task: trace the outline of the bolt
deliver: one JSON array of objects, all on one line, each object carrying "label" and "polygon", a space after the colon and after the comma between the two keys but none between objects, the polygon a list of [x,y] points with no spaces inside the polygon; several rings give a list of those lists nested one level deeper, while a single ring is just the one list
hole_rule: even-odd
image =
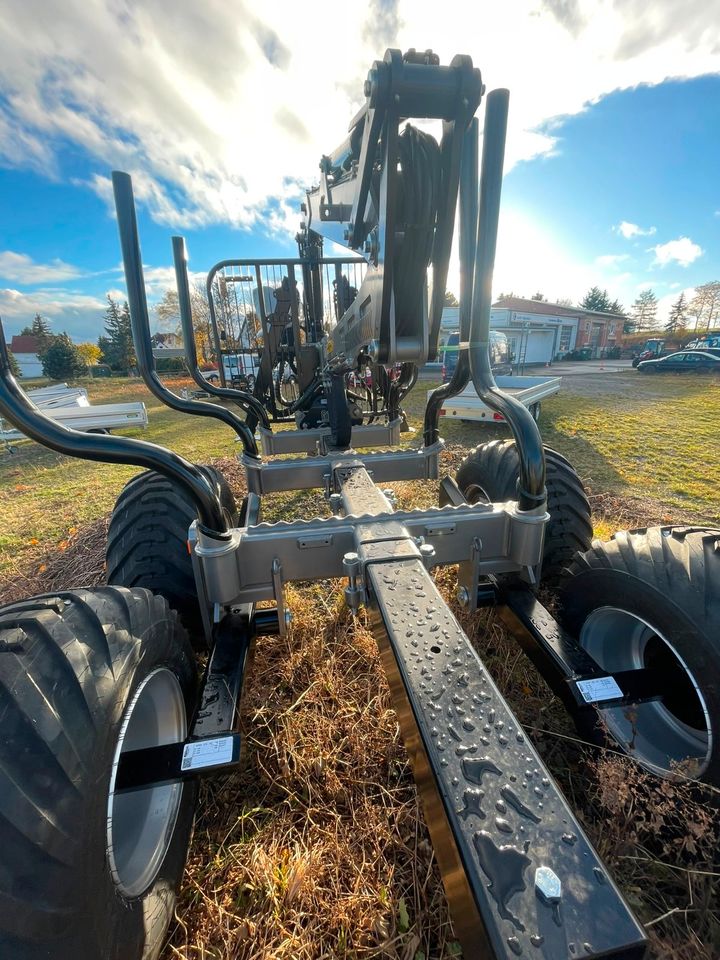
[{"label": "bolt", "polygon": [[470,600],[470,595],[468,589],[464,586],[458,586],[456,596],[459,603],[461,607],[468,607]]},{"label": "bolt", "polygon": [[433,565],[436,553],[434,546],[431,544],[423,543],[420,547],[421,558],[425,567],[428,569]]},{"label": "bolt", "polygon": [[389,502],[392,507],[395,507],[397,500],[396,496],[395,491],[390,488],[386,488],[381,490],[381,492]]},{"label": "bolt", "polygon": [[561,900],[562,894],[562,885],[560,879],[550,867],[543,866],[536,869],[535,874],[535,886],[536,892],[546,903],[551,904],[557,903]]},{"label": "bolt", "polygon": [[286,627],[292,623],[293,619],[293,614],[290,609],[286,608],[284,612],[284,618]]},{"label": "bolt", "polygon": [[343,557],[343,569],[346,575],[350,578],[356,577],[360,570],[360,560],[358,554],[355,552],[348,552]]},{"label": "bolt", "polygon": [[342,496],[338,493],[332,493],[329,498],[329,503],[331,511],[335,514],[339,513],[342,507]]}]

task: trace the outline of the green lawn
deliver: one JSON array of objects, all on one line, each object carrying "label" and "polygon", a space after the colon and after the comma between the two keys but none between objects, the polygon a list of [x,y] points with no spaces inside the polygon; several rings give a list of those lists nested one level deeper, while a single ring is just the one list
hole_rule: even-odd
[{"label": "green lawn", "polygon": [[[566,377],[561,392],[544,403],[540,425],[547,443],[567,456],[594,493],[606,493],[616,497],[638,498],[660,520],[667,517],[717,521],[720,516],[720,449],[717,426],[720,421],[720,384],[707,379],[647,378],[633,371],[592,378]],[[14,455],[0,454],[0,502],[4,519],[0,533],[0,570],[23,563],[24,559],[62,543],[81,525],[109,512],[123,484],[136,469],[69,459],[30,443],[21,443]],[[143,400],[148,408],[149,428],[125,433],[169,446],[196,463],[234,454],[239,448],[230,431],[219,423],[185,417],[163,406],[136,380],[89,381],[90,399],[96,403]],[[446,420],[442,429],[449,444],[471,447],[487,438],[505,435],[504,428]],[[421,428],[426,392],[433,384],[420,382],[405,403],[412,426]],[[597,530],[602,536],[610,531],[601,524]],[[417,432],[410,441],[420,442]]]}]

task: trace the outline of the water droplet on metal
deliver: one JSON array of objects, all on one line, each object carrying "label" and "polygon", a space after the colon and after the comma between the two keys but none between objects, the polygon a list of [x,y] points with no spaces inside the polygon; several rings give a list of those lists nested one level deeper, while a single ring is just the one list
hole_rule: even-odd
[{"label": "water droplet on metal", "polygon": [[461,810],[457,811],[459,816],[462,816],[464,820],[471,815],[475,815],[481,819],[485,819],[485,814],[481,807],[481,802],[485,794],[484,790],[477,788],[467,788],[463,794],[464,806]]},{"label": "water droplet on metal", "polygon": [[569,845],[574,845],[578,839],[577,836],[571,833],[564,833],[562,836],[562,841]]},{"label": "water droplet on metal", "polygon": [[540,818],[529,808],[525,805],[517,794],[510,786],[506,784],[501,789],[500,794],[518,814],[536,823],[540,823]]},{"label": "water droplet on metal", "polygon": [[464,759],[462,765],[464,775],[469,782],[481,785],[483,777],[486,773],[491,773],[497,775],[502,775],[502,772],[488,756],[481,758],[468,758]]},{"label": "water droplet on metal", "polygon": [[522,954],[522,947],[518,938],[514,936],[507,937],[507,943],[510,948],[512,952],[519,956]]},{"label": "water droplet on metal", "polygon": [[598,883],[603,884],[603,886],[606,882],[606,878],[604,872],[598,867],[594,867],[593,872]]},{"label": "water droplet on metal", "polygon": [[525,930],[524,924],[508,910],[507,904],[513,895],[520,892],[526,888],[524,874],[531,861],[526,853],[512,846],[498,846],[488,831],[480,831],[474,835],[473,840],[481,867],[490,882],[489,891],[497,904],[500,917],[509,920],[519,930]]}]

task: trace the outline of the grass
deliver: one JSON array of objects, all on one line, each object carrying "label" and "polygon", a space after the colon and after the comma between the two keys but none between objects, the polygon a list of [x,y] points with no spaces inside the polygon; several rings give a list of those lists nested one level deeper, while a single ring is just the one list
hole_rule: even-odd
[{"label": "grass", "polygon": [[[377,651],[363,617],[353,621],[344,605],[340,583],[331,581],[289,587],[289,600],[295,614],[292,636],[260,639],[241,705],[246,748],[242,770],[234,777],[203,785],[194,839],[177,914],[163,960],[257,960],[261,958],[438,960],[459,955],[442,887]],[[466,631],[566,793],[615,878],[651,933],[654,955],[665,960],[709,960],[720,955],[720,931],[717,918],[717,824],[689,788],[648,777],[620,757],[583,749],[563,710],[491,612],[469,617],[455,609]],[[618,527],[719,517],[720,497],[711,482],[719,467],[714,425],[720,412],[720,390],[715,383],[648,379],[619,373],[594,383],[568,378],[561,393],[545,402],[540,424],[546,441],[571,459],[590,490],[596,532],[605,537]],[[5,540],[0,545],[1,595],[6,600],[55,588],[60,584],[101,582],[107,513],[132,469],[70,460],[26,443],[0,461]],[[222,426],[185,418],[160,406],[134,381],[89,384],[92,400],[145,400],[151,421],[144,438],[167,444],[200,463],[225,455],[220,465],[240,497],[244,489],[230,433]],[[453,471],[469,446],[504,433],[503,428],[446,422],[445,469]],[[324,508],[321,495],[310,491],[268,498],[265,519],[314,514]],[[437,496],[435,484],[397,483],[399,506],[431,505]],[[413,426],[420,427],[427,383],[417,386],[406,405]],[[439,587],[450,600],[453,594],[453,570],[438,571]]]}]

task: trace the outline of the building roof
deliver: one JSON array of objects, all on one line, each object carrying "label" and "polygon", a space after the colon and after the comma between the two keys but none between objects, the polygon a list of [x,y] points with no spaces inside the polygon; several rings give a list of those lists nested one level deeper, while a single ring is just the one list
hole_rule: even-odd
[{"label": "building roof", "polygon": [[34,336],[28,335],[14,335],[11,340],[10,351],[14,354],[37,354],[40,349],[40,345],[38,341]]},{"label": "building roof", "polygon": [[493,304],[493,308],[502,308],[517,312],[533,313],[539,315],[565,316],[577,318],[583,316],[590,316],[600,318],[625,318],[625,314],[620,314],[590,310],[579,307],[568,307],[557,304],[517,297],[504,297]]}]

